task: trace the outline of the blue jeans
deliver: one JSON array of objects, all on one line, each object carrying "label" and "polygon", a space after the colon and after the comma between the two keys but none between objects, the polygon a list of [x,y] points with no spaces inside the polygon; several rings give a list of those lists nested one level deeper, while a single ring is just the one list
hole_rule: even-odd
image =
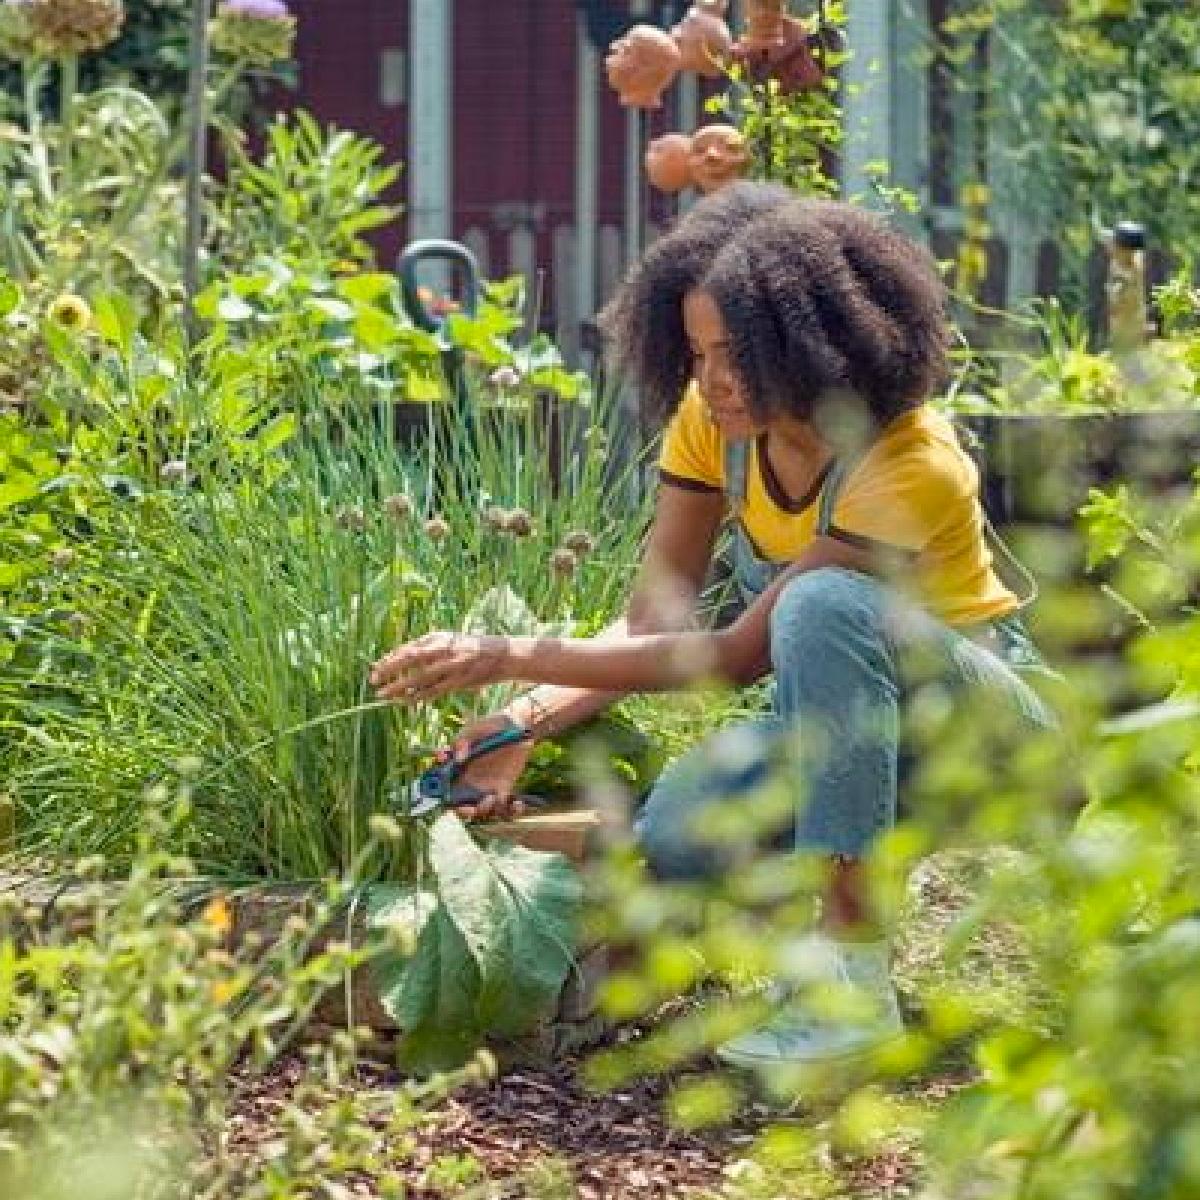
[{"label": "blue jeans", "polygon": [[640,812],[634,829],[653,872],[662,879],[709,879],[729,868],[731,857],[698,832],[711,815],[762,787],[778,764],[795,799],[794,821],[786,832],[787,845],[819,854],[861,857],[878,834],[895,823],[903,707],[913,688],[913,663],[952,689],[986,689],[989,704],[1006,707],[1029,730],[1055,727],[1054,716],[1019,671],[1041,664],[1018,623],[1001,621],[967,635],[942,624],[872,577],[838,567],[801,574],[785,587],[771,615],[770,638],[775,690],[772,714],[721,731],[676,761],[663,773]]}]

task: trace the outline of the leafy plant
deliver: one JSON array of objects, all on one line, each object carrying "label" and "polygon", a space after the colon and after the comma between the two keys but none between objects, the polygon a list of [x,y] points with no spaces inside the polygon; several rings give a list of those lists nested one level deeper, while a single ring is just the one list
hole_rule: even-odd
[{"label": "leafy plant", "polygon": [[[1074,415],[1194,408],[1197,402],[1200,361],[1200,340],[1181,327],[1174,338],[1157,339],[1136,352],[1120,354],[1092,349],[1083,318],[1066,310],[1057,298],[1034,302],[1030,316],[1009,318],[1019,342],[1036,342],[1033,349],[968,349],[957,351],[961,374],[947,397],[948,408],[967,413],[993,412],[1056,415]],[[1180,292],[1179,305],[1188,303],[1186,294]],[[1179,322],[1184,320],[1184,308],[1179,308]]]},{"label": "leafy plant", "polygon": [[[4,183],[0,214],[0,266],[29,287],[43,306],[64,288],[82,292],[97,286],[166,298],[179,281],[182,192],[178,180],[186,156],[187,131],[179,117],[144,93],[115,81],[87,90],[80,88],[79,54],[111,42],[122,21],[122,5],[77,6],[55,17],[52,6],[5,5],[6,20],[18,26],[6,36],[3,52],[20,59],[23,82],[21,125],[8,127],[0,149],[0,179]],[[217,111],[255,59],[246,55],[214,68],[211,103]],[[56,45],[34,34],[40,16],[25,16],[34,12],[54,17]],[[52,119],[47,120],[43,99],[53,72],[57,104]],[[71,22],[83,22],[85,29],[73,32]]]},{"label": "leafy plant", "polygon": [[[1191,181],[1197,170],[1196,80],[1191,67],[1200,35],[1187,10],[1169,0],[1072,0],[1053,6],[1033,0],[971,0],[953,7],[936,31],[936,54],[951,68],[955,86],[980,99],[996,138],[1005,145],[1009,160],[1019,168],[987,180],[1001,201],[1037,218],[1047,237],[1062,234],[1065,253],[1058,295],[1073,309],[1083,306],[1088,259],[1101,231],[1119,220],[1136,220],[1147,227],[1150,243],[1174,252],[1193,242],[1200,213]],[[990,76],[982,78],[973,63],[992,63]]]},{"label": "leafy plant", "polygon": [[415,1124],[423,1105],[488,1069],[484,1061],[426,1087],[400,1085],[389,1102],[349,1107],[338,1093],[356,1080],[358,1037],[344,1030],[323,1047],[290,1094],[282,1093],[277,1148],[260,1162],[231,1152],[227,1134],[236,1070],[247,1080],[263,1076],[289,1049],[322,995],[379,955],[412,949],[393,927],[369,935],[359,949],[335,939],[317,947],[316,933],[337,922],[355,894],[354,874],[314,890],[306,917],[286,922],[269,944],[230,944],[234,912],[230,899],[218,893],[196,905],[192,865],[167,849],[177,823],[186,820],[189,787],[186,767],[175,793],[163,787],[145,796],[136,853],[124,880],[104,885],[99,860],[78,864],[76,888],[44,922],[31,916],[9,892],[0,919],[0,1137],[0,1185],[6,1195],[55,1200],[74,1195],[134,1195],[151,1200],[265,1200],[339,1186],[339,1181],[369,1175],[383,1187],[396,1187],[388,1153],[379,1153],[381,1128],[398,1138]]},{"label": "leafy plant", "polygon": [[384,150],[379,144],[345,130],[322,130],[313,116],[301,111],[290,117],[278,116],[267,129],[265,151],[256,163],[235,143],[225,183],[218,191],[212,234],[216,253],[228,263],[245,264],[266,255],[313,274],[337,265],[343,270],[374,260],[374,252],[362,239],[362,235],[392,222],[402,210],[382,200],[400,176],[400,167],[379,165]]},{"label": "leafy plant", "polygon": [[837,180],[827,172],[831,158],[844,139],[840,110],[838,70],[850,56],[844,44],[845,12],[841,0],[823,6],[824,26],[816,33],[823,43],[821,51],[826,77],[821,87],[783,95],[773,79],[760,84],[748,81],[736,67],[730,73],[732,87],[725,93],[706,102],[708,111],[722,115],[741,129],[752,155],[752,177],[784,183],[805,194],[825,195],[837,192]]}]

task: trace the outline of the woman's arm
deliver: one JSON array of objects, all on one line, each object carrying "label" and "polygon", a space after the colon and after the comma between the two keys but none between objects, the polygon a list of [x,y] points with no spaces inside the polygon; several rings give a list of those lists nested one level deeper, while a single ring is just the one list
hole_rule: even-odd
[{"label": "woman's arm", "polygon": [[743,685],[770,671],[769,618],[783,587],[799,573],[832,566],[870,572],[875,564],[870,553],[828,537],[821,537],[729,628],[721,631],[650,634],[601,639],[513,638],[433,633],[408,644],[382,659],[371,676],[381,698],[412,702],[429,700],[448,693],[509,679],[621,692],[673,690],[711,678]]},{"label": "woman's arm", "polygon": [[[654,516],[624,616],[599,634],[597,641],[687,628],[692,619],[696,602],[706,578],[726,503],[719,492],[691,490],[664,483],[657,494]],[[542,680],[543,686],[513,699],[503,714],[529,729],[536,739],[554,736],[579,724],[614,704],[629,689],[618,687],[591,687],[577,680],[570,685],[553,686]]]},{"label": "woman's arm", "polygon": [[789,582],[802,573],[826,567],[841,567],[870,573],[876,565],[872,553],[829,537],[820,537],[727,629],[710,632],[672,632],[593,641],[552,638],[501,639],[509,644],[494,648],[501,656],[502,670],[512,679],[620,688],[625,691],[665,691],[716,678],[739,685],[751,683],[770,671],[770,617],[779,596]]}]

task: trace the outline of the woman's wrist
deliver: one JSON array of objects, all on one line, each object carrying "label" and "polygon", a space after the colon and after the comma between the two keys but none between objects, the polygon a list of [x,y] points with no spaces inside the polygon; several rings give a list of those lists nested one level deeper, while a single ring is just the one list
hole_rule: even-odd
[{"label": "woman's wrist", "polygon": [[536,687],[515,697],[504,710],[504,715],[527,732],[532,739],[536,740],[551,736],[553,729],[553,714],[548,689]]}]

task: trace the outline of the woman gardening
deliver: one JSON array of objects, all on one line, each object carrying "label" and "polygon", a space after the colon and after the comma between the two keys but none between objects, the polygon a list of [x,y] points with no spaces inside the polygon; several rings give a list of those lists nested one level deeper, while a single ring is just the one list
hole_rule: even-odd
[{"label": "woman gardening", "polygon": [[[723,1045],[720,1057],[741,1066],[821,1062],[858,1052],[901,1029],[885,936],[866,902],[860,865],[873,840],[895,820],[903,714],[915,688],[914,661],[956,690],[977,692],[1031,731],[1054,721],[1022,673],[1039,663],[1015,616],[1020,603],[991,568],[975,470],[946,421],[925,402],[943,377],[948,334],[942,287],[926,252],[875,217],[847,205],[787,198],[776,188],[746,183],[701,203],[647,254],[605,315],[618,360],[651,405],[669,419],[662,448],[660,496],[624,627],[592,640],[429,634],[386,654],[370,675],[380,697],[410,704],[508,679],[541,684],[504,712],[465,731],[467,743],[509,722],[528,730],[528,741],[470,763],[461,780],[467,815],[504,813],[532,740],[561,731],[629,692],[674,689],[715,677],[740,687],[773,676],[773,712],[688,753],[662,775],[637,818],[636,833],[652,869],[663,878],[694,879],[717,875],[728,860],[699,836],[697,815],[761,784],[769,764],[783,761],[796,802],[790,845],[830,863],[822,930],[799,950],[809,973],[852,987],[870,1001],[840,1021],[816,1015],[799,998],[782,1004],[768,1023]],[[747,608],[730,626],[710,632],[687,628],[723,522],[734,525],[734,568]]]}]

